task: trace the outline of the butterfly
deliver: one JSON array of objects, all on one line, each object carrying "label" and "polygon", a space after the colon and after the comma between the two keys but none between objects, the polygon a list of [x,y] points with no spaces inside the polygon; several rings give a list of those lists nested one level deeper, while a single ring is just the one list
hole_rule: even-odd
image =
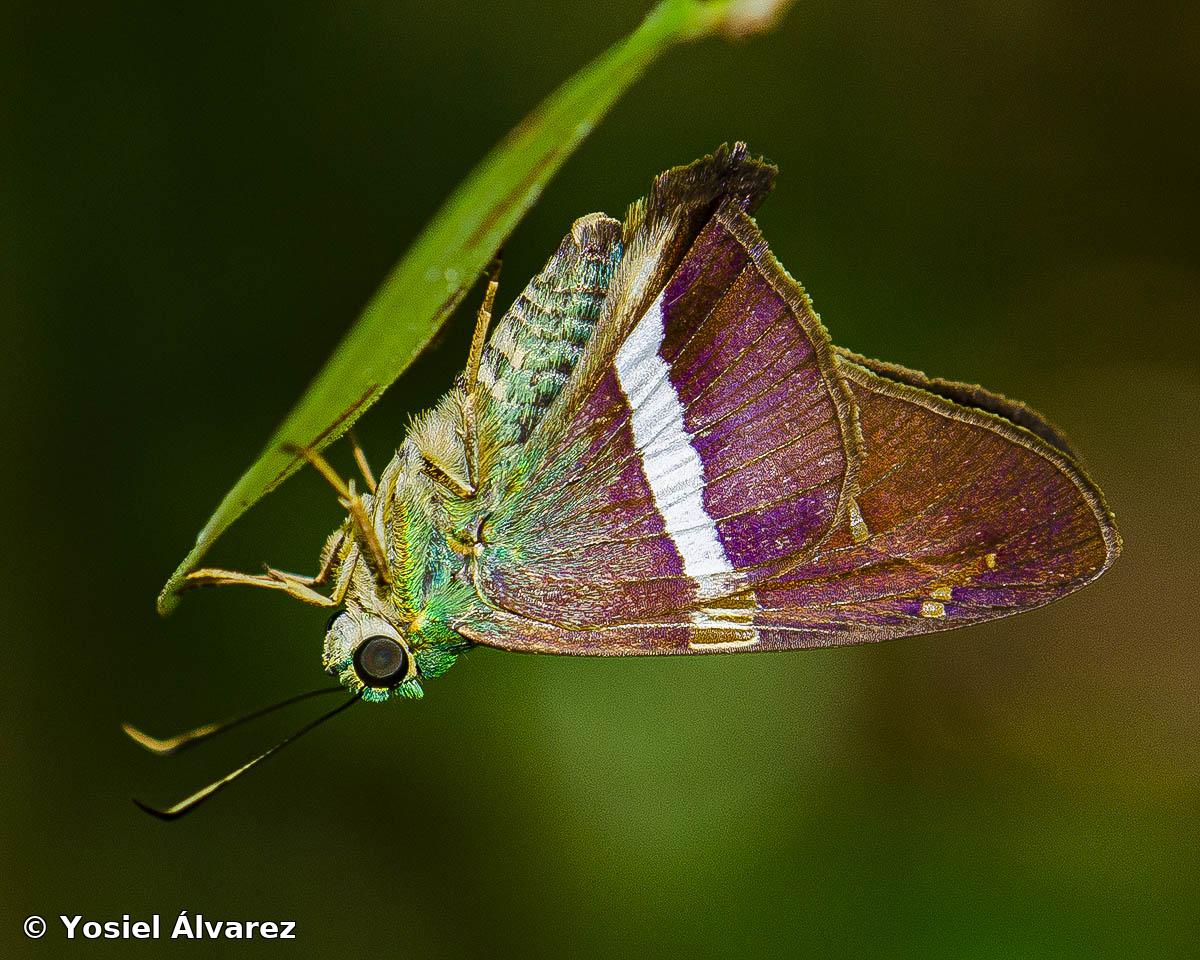
[{"label": "butterfly", "polygon": [[[166,810],[142,807],[164,819],[180,816],[300,734],[356,702],[415,697],[474,645],[534,653],[607,656],[732,653],[865,643],[965,626],[1036,608],[1089,584],[1113,563],[1122,545],[1112,515],[1060,431],[1029,407],[976,386],[940,379],[834,347],[806,292],[775,259],[751,215],[770,190],[777,170],[737,144],[660,175],[620,221],[598,213],[579,218],[546,265],[490,331],[497,277],[490,278],[463,373],[435,407],[414,419],[406,438],[377,480],[355,444],[364,488],[341,478],[317,452],[300,450],[333,486],[348,516],[325,544],[317,576],[199,569],[188,576],[190,586],[244,584],[273,589],[334,610],[326,631],[322,664],[351,698],[240,769]],[[169,753],[229,727],[227,722],[161,741],[128,726],[129,735],[157,753]]]}]

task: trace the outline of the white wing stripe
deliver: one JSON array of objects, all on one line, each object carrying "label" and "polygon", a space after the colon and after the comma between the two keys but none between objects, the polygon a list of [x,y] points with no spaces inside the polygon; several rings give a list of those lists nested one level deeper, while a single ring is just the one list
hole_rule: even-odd
[{"label": "white wing stripe", "polygon": [[712,520],[703,506],[703,465],[684,424],[682,403],[668,375],[669,367],[659,353],[665,334],[661,293],[636,325],[615,355],[616,378],[629,404],[634,440],[657,508],[682,559],[684,571],[692,579],[734,573]]}]

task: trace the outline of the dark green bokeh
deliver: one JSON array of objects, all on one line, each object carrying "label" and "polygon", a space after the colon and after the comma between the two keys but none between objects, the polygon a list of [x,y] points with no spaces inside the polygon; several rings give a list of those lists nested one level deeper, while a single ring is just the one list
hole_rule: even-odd
[{"label": "dark green bokeh", "polygon": [[[787,655],[615,662],[472,653],[419,702],[356,708],[188,820],[166,827],[136,812],[127,794],[170,802],[312,715],[311,704],[168,762],[141,755],[116,729],[127,718],[164,733],[318,684],[322,613],[252,590],[196,593],[166,622],[154,616],[153,596],[221,494],[244,468],[413,234],[471,164],[546,92],[636,22],[646,5],[519,4],[239,5],[185,12],[147,3],[67,9],[10,1],[0,13],[0,294],[6,652],[0,744],[0,955],[171,954],[177,945],[65,944],[57,919],[39,944],[21,936],[24,916],[179,914],[299,921],[291,955],[514,956],[1190,956],[1196,954],[1200,748],[1195,632],[1200,306],[1197,8],[1156,2],[1127,11],[1069,3],[801,3],[778,33],[742,46],[710,42],[671,53],[583,146],[508,245],[501,299],[510,298],[583,211],[620,212],[656,172],[739,136],[780,164],[782,177],[759,220],[780,259],[807,284],[837,343],[1029,400],[1069,431],[1118,513],[1127,553],[1100,583],[1045,611],[968,631],[871,647]],[[250,570],[263,561],[307,571],[339,511],[317,478],[303,474],[250,513],[219,545],[213,561]],[[467,311],[360,425],[368,451],[382,464],[412,414],[443,390],[466,353]],[[271,955],[280,947],[251,942],[237,955]]]}]

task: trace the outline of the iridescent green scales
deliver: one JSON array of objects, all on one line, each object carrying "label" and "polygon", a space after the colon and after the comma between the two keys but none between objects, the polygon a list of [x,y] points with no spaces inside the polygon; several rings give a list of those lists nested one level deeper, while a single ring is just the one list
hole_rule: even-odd
[{"label": "iridescent green scales", "polygon": [[480,371],[480,383],[490,392],[501,433],[496,440],[503,445],[522,444],[545,410],[559,394],[589,338],[599,316],[610,280],[621,257],[621,223],[598,213],[578,219],[542,272],[527,285],[495,330],[485,350]]},{"label": "iridescent green scales", "polygon": [[470,391],[465,377],[431,409],[414,419],[406,439],[381,476],[374,496],[363,497],[393,574],[392,585],[381,587],[362,557],[348,522],[330,544],[336,558],[336,577],[349,577],[345,612],[333,621],[326,643],[325,666],[369,700],[386,699],[389,691],[361,686],[354,671],[353,653],[360,631],[353,628],[373,615],[411,627],[408,640],[418,671],[391,691],[402,697],[421,696],[420,679],[443,674],[470,644],[447,625],[481,603],[464,561],[480,544],[488,514],[521,483],[519,454],[527,437],[563,388],[591,336],[622,253],[622,224],[599,213],[578,219],[542,271],[532,279],[494,329],[482,353],[475,391]]}]

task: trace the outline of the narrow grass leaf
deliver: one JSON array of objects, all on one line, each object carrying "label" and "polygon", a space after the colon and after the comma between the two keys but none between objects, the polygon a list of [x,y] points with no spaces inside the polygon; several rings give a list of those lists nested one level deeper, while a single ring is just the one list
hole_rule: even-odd
[{"label": "narrow grass leaf", "polygon": [[613,46],[556,90],[512,131],[467,176],[404,255],[258,457],[225,496],[158,597],[159,612],[166,614],[177,604],[180,584],[222,533],[252,505],[294,473],[305,462],[294,452],[298,448],[319,450],[342,435],[410,364],[435,334],[558,169],[615,102],[661,54],[676,43],[714,34],[739,37],[771,28],[789,0],[663,0],[633,33]]}]

